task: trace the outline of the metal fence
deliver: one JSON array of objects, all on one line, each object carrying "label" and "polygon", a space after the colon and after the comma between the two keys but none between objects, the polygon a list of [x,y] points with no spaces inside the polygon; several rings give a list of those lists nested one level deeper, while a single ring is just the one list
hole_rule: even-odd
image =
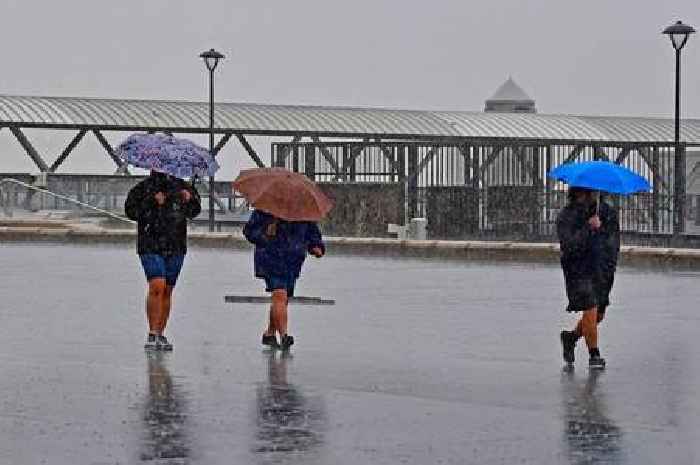
[{"label": "metal fence", "polygon": [[[104,210],[118,215],[124,215],[124,204],[129,190],[144,178],[143,176],[97,175],[79,174],[55,174],[35,175],[11,173],[4,174],[0,173],[0,180],[16,180],[20,183],[0,182],[0,214],[8,215],[42,212],[57,214],[59,210],[63,214],[82,217],[92,215],[96,209]],[[230,223],[237,223],[240,212],[247,212],[248,205],[244,198],[234,191],[230,182],[218,180],[215,184],[215,198],[214,202],[217,229]],[[197,225],[209,224],[207,218],[210,198],[208,183],[200,183],[196,185],[202,200],[202,214],[193,222]]]},{"label": "metal fence", "polygon": [[682,145],[678,155],[673,144],[588,144],[563,141],[555,144],[541,141],[500,140],[474,143],[379,142],[367,141],[344,142],[272,143],[271,164],[304,173],[314,180],[324,182],[401,183],[405,190],[405,198],[397,208],[405,220],[415,217],[427,217],[430,237],[455,239],[460,238],[551,240],[554,236],[556,216],[566,201],[566,186],[547,178],[547,172],[563,163],[587,160],[607,160],[626,166],[648,179],[653,188],[652,192],[628,197],[612,196],[607,200],[619,209],[621,226],[627,241],[639,244],[658,244],[686,233],[685,158],[686,145]]}]

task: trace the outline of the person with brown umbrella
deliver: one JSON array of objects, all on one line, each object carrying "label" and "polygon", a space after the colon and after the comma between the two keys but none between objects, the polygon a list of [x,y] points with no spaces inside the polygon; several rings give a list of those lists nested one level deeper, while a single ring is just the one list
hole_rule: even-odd
[{"label": "person with brown umbrella", "polygon": [[[311,180],[302,175],[279,168],[244,170],[234,183],[234,188],[243,194],[255,208],[243,231],[247,240],[255,245],[254,264],[255,277],[265,280],[266,290],[273,295],[267,327],[262,336],[262,345],[288,350],[294,343],[294,338],[288,334],[288,298],[293,296],[296,282],[308,253],[320,259],[325,253],[325,246],[317,222],[331,210],[332,203]],[[281,337],[278,343],[277,334]]]}]

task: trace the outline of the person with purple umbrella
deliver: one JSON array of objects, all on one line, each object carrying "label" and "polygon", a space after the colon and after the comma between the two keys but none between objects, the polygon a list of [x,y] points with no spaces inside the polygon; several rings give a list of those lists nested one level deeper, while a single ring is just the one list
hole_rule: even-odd
[{"label": "person with purple umbrella", "polygon": [[130,190],[124,207],[127,216],[138,223],[137,251],[148,282],[148,292],[146,300],[146,311],[149,328],[145,345],[146,350],[172,350],[173,346],[164,333],[170,314],[173,292],[187,252],[187,220],[196,217],[201,211],[200,197],[194,186],[181,179],[152,170],[150,176]]},{"label": "person with purple umbrella", "polygon": [[148,283],[148,293],[146,301],[146,310],[149,328],[145,345],[146,350],[172,350],[172,345],[164,334],[170,313],[173,290],[182,267],[187,250],[187,220],[196,217],[201,211],[200,196],[192,183],[185,182],[186,178],[196,179],[203,176],[212,176],[219,166],[208,151],[189,140],[161,134],[133,134],[117,147],[116,152],[124,163],[152,171],[150,176],[138,184],[129,192],[125,206],[127,216],[138,223],[137,249]]}]

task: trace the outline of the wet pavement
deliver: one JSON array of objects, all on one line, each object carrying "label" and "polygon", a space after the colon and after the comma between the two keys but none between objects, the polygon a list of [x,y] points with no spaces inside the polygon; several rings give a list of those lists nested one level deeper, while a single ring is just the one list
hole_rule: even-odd
[{"label": "wet pavement", "polygon": [[588,373],[584,348],[579,346],[577,371],[562,374],[557,332],[574,321],[565,312],[561,270],[546,265],[509,265],[332,256],[308,263],[297,294],[337,298],[337,306],[292,308],[291,329],[298,341],[289,357],[263,351],[258,344],[266,310],[259,305],[223,304],[224,294],[261,294],[261,284],[252,278],[250,254],[192,249],[175,293],[173,315],[167,332],[176,347],[172,353],[144,354],[144,280],[134,251],[124,247],[80,247],[30,244],[0,246],[0,464],[366,464],[700,464],[700,352],[698,343],[700,286],[697,273],[620,271],[614,291],[613,302],[601,332],[602,351],[610,366],[601,374]]}]

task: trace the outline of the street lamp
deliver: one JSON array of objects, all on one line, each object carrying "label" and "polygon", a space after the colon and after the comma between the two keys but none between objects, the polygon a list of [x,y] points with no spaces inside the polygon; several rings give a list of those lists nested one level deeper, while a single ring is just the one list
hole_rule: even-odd
[{"label": "street lamp", "polygon": [[674,187],[674,208],[675,212],[674,219],[674,233],[677,235],[682,233],[685,228],[685,217],[684,213],[685,209],[685,154],[683,148],[680,143],[680,76],[681,50],[686,44],[690,35],[696,32],[694,28],[679,21],[666,28],[662,33],[669,36],[673,47],[676,53],[675,94],[675,131],[674,140],[675,144],[674,169],[675,176]]},{"label": "street lamp", "polygon": [[676,52],[676,65],[675,88],[675,142],[679,144],[680,138],[680,126],[679,122],[680,114],[680,76],[681,50],[686,44],[690,35],[696,32],[694,28],[688,25],[682,23],[682,21],[677,21],[676,23],[666,28],[662,33],[669,36],[672,44]]},{"label": "street lamp", "polygon": [[[217,67],[220,60],[225,56],[213,49],[204,52],[199,55],[203,60],[209,72],[210,82],[209,88],[210,92],[210,105],[209,148],[210,154],[214,157],[214,83],[214,72]],[[212,174],[209,179],[209,231],[213,232],[215,227],[214,192],[214,177]]]}]

